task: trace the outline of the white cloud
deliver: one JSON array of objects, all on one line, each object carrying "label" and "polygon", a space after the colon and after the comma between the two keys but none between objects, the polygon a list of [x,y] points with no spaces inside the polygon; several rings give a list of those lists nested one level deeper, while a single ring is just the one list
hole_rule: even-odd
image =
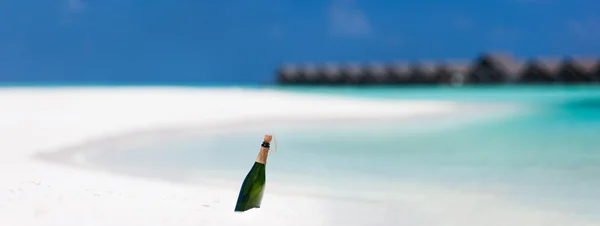
[{"label": "white cloud", "polygon": [[331,34],[338,36],[362,36],[367,35],[371,33],[371,25],[365,13],[359,8],[355,5],[353,1],[349,0],[333,0],[333,1],[328,11],[329,27]]}]

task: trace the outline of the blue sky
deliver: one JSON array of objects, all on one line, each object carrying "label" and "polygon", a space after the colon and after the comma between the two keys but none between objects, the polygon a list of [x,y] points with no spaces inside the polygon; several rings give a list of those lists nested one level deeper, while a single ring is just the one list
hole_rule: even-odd
[{"label": "blue sky", "polygon": [[415,60],[470,59],[483,50],[510,51],[518,57],[567,55],[600,55],[600,2],[592,0],[455,0],[451,1],[383,0],[378,1],[344,0],[315,1],[287,0],[221,0],[217,1],[191,0],[168,1],[148,0],[21,0],[0,2],[0,82],[138,82],[251,83],[272,81],[274,67],[283,62],[358,62],[400,60]]}]

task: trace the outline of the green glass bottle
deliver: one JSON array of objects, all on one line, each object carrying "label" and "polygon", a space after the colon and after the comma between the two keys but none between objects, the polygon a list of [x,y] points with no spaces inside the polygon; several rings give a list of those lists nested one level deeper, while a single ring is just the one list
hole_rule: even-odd
[{"label": "green glass bottle", "polygon": [[266,161],[268,156],[268,152],[270,148],[270,143],[272,139],[272,135],[265,135],[264,140],[261,146],[259,153],[253,166],[245,178],[240,191],[237,201],[235,209],[236,212],[243,212],[253,208],[260,208],[261,203],[265,187],[266,179]]}]

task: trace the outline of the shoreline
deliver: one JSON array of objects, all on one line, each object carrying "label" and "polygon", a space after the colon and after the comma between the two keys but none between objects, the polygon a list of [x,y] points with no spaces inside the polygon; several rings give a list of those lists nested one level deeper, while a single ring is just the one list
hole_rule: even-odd
[{"label": "shoreline", "polygon": [[522,206],[489,194],[467,193],[418,185],[398,187],[402,200],[393,204],[369,203],[349,203],[326,200],[316,197],[291,197],[274,193],[265,196],[263,208],[238,215],[232,212],[238,187],[227,190],[198,186],[188,186],[141,178],[121,176],[94,170],[82,170],[62,165],[32,160],[31,156],[37,153],[51,153],[59,149],[120,134],[176,125],[212,125],[239,120],[274,118],[284,115],[299,119],[314,117],[324,120],[339,119],[354,120],[372,117],[378,118],[438,113],[457,109],[461,104],[431,101],[380,101],[296,94],[274,91],[262,91],[238,89],[211,90],[145,88],[141,89],[17,90],[0,90],[0,101],[13,107],[0,111],[0,135],[8,139],[0,143],[0,186],[7,189],[0,192],[0,215],[0,223],[14,226],[27,225],[43,226],[70,223],[89,225],[271,225],[357,225],[380,224],[437,225],[450,223],[457,225],[503,225],[517,220],[522,225],[594,225],[593,222],[577,221],[567,214]]},{"label": "shoreline", "polygon": [[[73,144],[66,147],[49,151],[38,152],[33,154],[34,158],[59,160],[79,152],[84,152],[90,149],[107,149],[112,147],[125,145],[132,140],[140,140],[145,146],[149,146],[154,142],[162,143],[171,139],[182,139],[182,137],[200,137],[225,133],[236,132],[247,130],[268,132],[266,128],[273,129],[277,127],[293,128],[293,131],[311,129],[312,125],[322,127],[326,125],[339,127],[351,123],[353,128],[357,124],[363,124],[370,125],[374,123],[409,123],[413,124],[434,117],[446,118],[459,116],[466,117],[460,114],[462,110],[455,109],[446,109],[440,112],[424,112],[419,115],[396,115],[384,116],[376,118],[372,116],[348,116],[300,117],[295,116],[289,117],[284,116],[280,117],[256,117],[244,119],[239,119],[213,123],[199,123],[191,125],[176,125],[150,128],[140,129],[117,133],[113,135],[104,137],[96,137],[83,142]],[[499,108],[500,112],[493,112],[500,115],[497,116],[482,116],[479,120],[471,118],[469,122],[454,122],[457,123],[476,123],[480,120],[489,120],[495,118],[509,117],[506,114],[514,113],[513,109],[505,108]]]},{"label": "shoreline", "polygon": [[[64,148],[46,152],[40,152],[33,154],[33,159],[89,170],[98,170],[126,176],[141,177],[176,183],[189,183],[186,179],[181,180],[149,176],[147,172],[129,172],[125,169],[118,169],[91,163],[86,159],[85,154],[105,152],[100,155],[104,155],[108,152],[118,155],[122,151],[149,148],[166,142],[185,141],[192,139],[204,139],[208,136],[217,136],[241,132],[245,134],[252,132],[259,134],[272,132],[282,128],[297,132],[305,130],[315,131],[314,125],[324,129],[330,127],[338,128],[350,125],[350,130],[354,127],[362,125],[373,127],[373,124],[386,126],[390,124],[398,126],[414,125],[428,121],[433,117],[438,119],[445,118],[446,124],[451,121],[450,125],[437,125],[438,129],[442,129],[448,126],[452,129],[453,124],[476,124],[483,121],[509,117],[515,113],[514,109],[505,107],[486,109],[486,113],[479,107],[472,108],[480,111],[470,116],[461,112],[470,107],[464,104],[461,109],[451,108],[438,112],[427,112],[417,115],[412,114],[374,118],[370,116],[320,117],[272,117],[268,118],[260,117],[214,123],[200,123],[193,125],[184,125],[131,131],[126,133],[118,133],[112,136],[93,139]],[[478,117],[482,112],[485,116]],[[410,133],[418,133],[417,130]],[[229,178],[228,183],[233,179]],[[436,121],[437,124],[442,122]],[[210,171],[206,169],[202,171]]]}]

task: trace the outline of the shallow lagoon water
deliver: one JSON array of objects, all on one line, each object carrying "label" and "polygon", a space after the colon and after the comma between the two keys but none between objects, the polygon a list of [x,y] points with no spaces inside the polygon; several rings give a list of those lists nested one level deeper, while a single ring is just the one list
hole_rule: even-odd
[{"label": "shallow lagoon water", "polygon": [[[276,125],[266,124],[235,128],[227,128],[164,140],[147,146],[125,149],[114,152],[87,152],[85,157],[93,164],[119,172],[133,172],[142,175],[182,181],[199,181],[217,186],[238,186],[253,162],[263,132],[274,132],[278,139],[279,151],[270,155],[267,174],[269,186],[277,188],[277,183],[298,187],[294,192],[302,191],[301,187],[312,187],[326,191],[347,191],[347,197],[352,197],[353,191],[394,194],[395,184],[410,183],[468,191],[483,191],[531,205],[563,211],[588,219],[600,219],[600,149],[600,89],[593,87],[563,87],[559,88],[532,88],[424,89],[294,88],[289,91],[322,95],[335,95],[359,98],[429,100],[443,100],[475,105],[481,104],[481,109],[465,108],[465,113],[445,117],[384,122],[282,124]],[[472,121],[473,115],[490,114],[485,105],[492,103],[511,105],[524,110]]]}]

